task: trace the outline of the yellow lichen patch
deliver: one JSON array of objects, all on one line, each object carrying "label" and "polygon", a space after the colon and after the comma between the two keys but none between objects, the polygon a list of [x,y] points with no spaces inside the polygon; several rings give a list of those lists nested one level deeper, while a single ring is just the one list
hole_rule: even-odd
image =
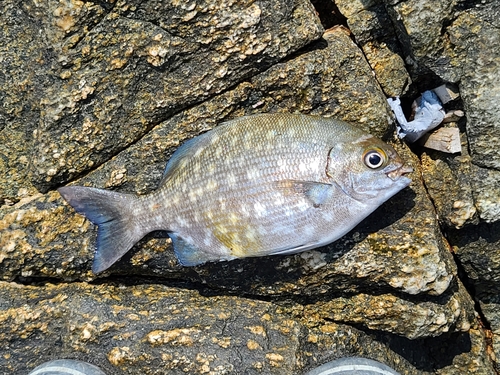
[{"label": "yellow lichen patch", "polygon": [[221,347],[227,349],[231,344],[231,337],[227,337],[219,338],[214,337],[213,339],[212,337],[212,342],[217,344]]},{"label": "yellow lichen patch", "polygon": [[[63,205],[55,206],[49,203],[60,201],[60,195],[56,192],[52,192],[45,195],[38,195],[33,199],[21,201],[15,206],[15,210],[8,213],[0,220],[0,263],[7,259],[23,261],[43,259],[45,254],[63,247],[62,239],[68,243],[67,237],[75,233],[79,235],[87,230],[90,224],[85,218],[74,213],[69,214],[67,206]],[[80,248],[87,249],[88,241],[84,240],[80,242]],[[69,259],[65,259],[60,266],[66,266]],[[30,254],[21,260],[20,256],[25,254]],[[48,269],[46,273],[52,273]],[[38,203],[42,208],[38,208]]]},{"label": "yellow lichen patch", "polygon": [[83,341],[91,341],[93,338],[95,341],[95,335],[97,332],[97,330],[95,326],[89,323],[86,323],[82,328],[80,336],[80,340]]},{"label": "yellow lichen patch", "polygon": [[82,1],[69,1],[67,2],[61,2],[61,6],[60,6],[53,11],[54,21],[55,25],[67,33],[74,27],[77,21],[75,17],[81,12],[83,7],[85,3]]},{"label": "yellow lichen patch", "polygon": [[247,342],[247,347],[249,350],[253,350],[262,349],[262,348],[259,343],[254,340],[250,339]]},{"label": "yellow lichen patch", "polygon": [[210,373],[210,363],[214,361],[216,357],[213,355],[208,355],[202,352],[201,352],[196,355],[196,362],[200,363],[201,365],[199,369],[199,372],[203,374],[206,373]]},{"label": "yellow lichen patch", "polygon": [[117,324],[113,322],[106,322],[102,324],[98,327],[99,334],[100,333],[102,333],[107,332],[112,329],[114,328],[118,328],[118,324]]},{"label": "yellow lichen patch", "polygon": [[314,334],[309,334],[307,338],[307,342],[314,343],[314,344],[318,343],[319,337],[318,339],[318,335]]},{"label": "yellow lichen patch", "polygon": [[153,346],[157,346],[167,344],[182,346],[192,346],[197,337],[201,332],[199,329],[191,328],[177,328],[169,331],[157,330],[151,332],[146,335],[145,339]]},{"label": "yellow lichen patch", "polygon": [[248,329],[251,332],[256,335],[266,336],[266,332],[264,327],[262,326],[248,326],[244,328]]},{"label": "yellow lichen patch", "polygon": [[110,70],[119,69],[123,67],[128,61],[128,59],[120,58],[115,58],[111,60],[110,65]]},{"label": "yellow lichen patch", "polygon": [[117,316],[120,312],[128,310],[127,309],[127,308],[123,306],[119,305],[112,305],[111,308],[112,308],[112,312],[114,316]]},{"label": "yellow lichen patch", "polygon": [[[33,335],[34,332],[48,333],[48,322],[43,320],[42,318],[45,314],[50,313],[50,309],[43,307],[37,309],[27,305],[26,305],[16,309],[10,309],[0,312],[0,324],[2,327],[6,327],[6,331],[3,335],[14,335],[21,339],[26,339]],[[6,336],[0,335],[0,340],[4,340]]]},{"label": "yellow lichen patch", "polygon": [[268,313],[264,314],[261,318],[261,320],[268,321],[272,320],[271,319],[271,318],[270,314],[266,314]]},{"label": "yellow lichen patch", "polygon": [[281,355],[277,353],[268,353],[267,355],[266,353],[266,358],[269,362],[272,367],[277,367],[281,366],[284,360],[284,357]]},{"label": "yellow lichen patch", "polygon": [[285,319],[279,327],[279,331],[283,334],[288,335],[288,334],[293,333],[295,327],[296,328],[297,327],[297,323],[294,321],[289,319]]},{"label": "yellow lichen patch", "polygon": [[325,324],[320,327],[321,332],[326,333],[333,333],[337,331],[338,331],[338,326],[335,324]]},{"label": "yellow lichen patch", "polygon": [[140,317],[136,314],[132,314],[134,313],[130,314],[127,314],[126,318],[130,320],[136,321],[140,321]]},{"label": "yellow lichen patch", "polygon": [[109,362],[115,366],[119,366],[124,364],[128,362],[130,362],[131,357],[130,352],[130,348],[128,347],[115,347],[108,353],[107,357]]},{"label": "yellow lichen patch", "polygon": [[220,312],[219,314],[218,312],[217,318],[222,320],[226,320],[230,318],[231,317],[231,313],[229,312]]}]

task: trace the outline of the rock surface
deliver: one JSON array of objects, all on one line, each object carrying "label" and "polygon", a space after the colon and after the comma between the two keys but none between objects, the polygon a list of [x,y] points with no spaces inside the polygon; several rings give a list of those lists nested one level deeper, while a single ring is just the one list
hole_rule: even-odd
[{"label": "rock surface", "polygon": [[[499,60],[498,3],[485,1],[469,9],[466,2],[362,1],[315,2],[319,15],[307,0],[173,2],[121,0],[115,2],[43,1],[7,1],[0,17],[5,36],[0,42],[0,205],[0,296],[0,368],[0,373],[26,373],[44,361],[64,357],[92,361],[111,375],[123,373],[299,374],[335,358],[356,354],[382,361],[403,374],[494,374],[500,353],[500,239],[500,205],[498,151],[498,87]],[[391,142],[414,169],[412,185],[390,200],[344,238],[324,248],[291,256],[246,259],[187,268],[179,266],[164,232],[149,235],[104,275],[90,273],[96,229],[64,202],[53,188],[70,182],[146,195],[157,187],[167,160],[183,142],[231,118],[254,113],[281,111],[308,113],[341,118]],[[403,95],[403,103],[444,80],[459,84],[462,99],[447,106],[466,111],[466,119],[452,124],[462,131],[462,154],[453,156],[407,146],[395,140],[392,116],[385,95]]]},{"label": "rock surface", "polygon": [[388,11],[383,2],[377,1],[368,2],[359,0],[352,1],[337,1],[340,12],[346,17],[350,30],[352,31],[357,43],[360,45],[382,88],[385,94],[390,97],[403,95],[408,89],[412,81],[409,74],[406,69],[404,61],[402,57],[403,53],[402,49],[397,37],[396,31],[391,27],[386,27],[391,21]]},{"label": "rock surface", "polygon": [[[227,374],[234,373],[257,374],[299,374],[335,358],[357,354],[384,362],[403,374],[425,374],[435,363],[432,353],[425,349],[425,341],[402,341],[394,337],[374,339],[368,334],[350,326],[317,320],[306,313],[301,305],[288,303],[283,305],[231,296],[218,296],[204,297],[198,292],[155,284],[147,285],[117,285],[110,283],[92,285],[84,283],[26,286],[0,281],[0,323],[4,328],[0,333],[3,354],[2,373],[25,374],[45,360],[60,358],[77,358],[97,365],[109,375],[130,374]],[[473,373],[485,373],[490,365],[483,352],[479,351],[473,361],[467,361],[467,342],[477,350],[484,341],[478,329],[472,329],[470,333],[454,336],[455,347],[442,350],[440,355],[462,371],[469,370]],[[419,356],[408,360],[390,350],[393,346],[405,351],[411,346],[419,347]]]},{"label": "rock surface", "polygon": [[[489,330],[496,359],[500,358],[500,321],[498,296],[500,292],[499,265],[500,249],[498,240],[500,213],[500,176],[499,159],[500,119],[499,115],[500,87],[495,81],[500,72],[500,7],[496,1],[487,1],[476,4],[467,2],[449,1],[440,4],[442,12],[431,11],[427,12],[415,11],[413,2],[404,2],[395,7],[397,16],[405,25],[414,25],[406,30],[416,63],[424,66],[441,79],[458,83],[467,119],[457,125],[463,133],[462,155],[444,156],[429,152],[422,155],[425,183],[436,207],[447,236],[468,281],[485,319],[485,325]],[[447,22],[444,16],[440,21],[435,14],[450,16]],[[412,35],[411,29],[417,30],[417,35]]]},{"label": "rock surface", "polygon": [[[469,313],[471,302],[466,294],[452,292],[456,272],[450,255],[441,236],[430,202],[420,181],[416,180],[409,189],[382,206],[371,218],[384,217],[376,222],[369,220],[348,236],[322,251],[314,251],[294,256],[268,258],[264,267],[261,259],[249,259],[204,265],[193,269],[180,267],[176,261],[168,239],[162,238],[142,242],[139,251],[130,258],[113,267],[110,273],[125,275],[155,275],[205,283],[214,288],[258,296],[314,298],[318,295],[337,295],[341,293],[373,292],[380,290],[406,294],[412,305],[425,295],[429,303],[420,305],[421,310],[410,308],[408,320],[415,320],[418,324],[405,324],[399,327],[371,322],[375,317],[360,317],[358,323],[371,327],[376,323],[379,328],[411,338],[434,336],[450,330],[467,331],[473,316]],[[152,170],[150,163],[160,156],[173,152],[179,141],[211,125],[199,120],[211,118],[211,122],[254,112],[255,103],[260,103],[258,109],[265,112],[280,110],[279,106],[317,114],[334,114],[379,135],[387,132],[387,107],[361,53],[340,28],[323,35],[322,47],[278,65],[225,93],[179,114],[154,128],[148,135],[79,182],[108,188],[123,184],[136,191],[157,185],[163,165]],[[78,279],[92,278],[89,268],[96,232],[77,214],[53,192],[25,204],[21,201],[1,221],[7,230],[0,241],[7,244],[1,253],[6,267],[0,272],[4,279],[10,279],[21,276]],[[388,314],[397,314],[408,301],[400,300],[388,305],[386,295],[370,297],[372,305],[378,301],[387,306]],[[354,75],[341,69],[346,60],[359,74]],[[369,108],[380,108],[362,116],[363,107],[356,105],[360,100]],[[305,90],[303,97],[293,94],[289,88]],[[451,299],[446,308],[441,310],[442,298]],[[345,77],[343,84],[335,84],[341,81],[339,77]],[[341,112],[337,100],[344,104]],[[409,160],[413,157],[403,149]],[[350,323],[354,317],[345,317]],[[310,81],[315,76],[315,85]]]},{"label": "rock surface", "polygon": [[[321,36],[322,29],[310,3],[304,0],[298,0],[290,4],[284,1],[267,1],[261,2],[239,1],[228,3],[224,1],[213,1],[171,4],[160,1],[118,1],[110,8],[93,11],[103,15],[101,19],[89,21],[83,16],[98,6],[81,3],[68,3],[55,9],[56,24],[41,20],[46,26],[45,33],[52,35],[54,27],[67,28],[59,41],[62,45],[55,72],[59,77],[45,93],[41,123],[36,133],[33,156],[32,181],[42,191],[73,179],[105,161],[139,139],[157,123],[182,109],[201,101],[266,68]],[[83,35],[70,31],[80,23],[97,23]]]}]

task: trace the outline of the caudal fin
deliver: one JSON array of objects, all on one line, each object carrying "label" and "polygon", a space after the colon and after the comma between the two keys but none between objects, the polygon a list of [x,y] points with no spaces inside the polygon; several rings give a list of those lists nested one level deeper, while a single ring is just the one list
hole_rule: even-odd
[{"label": "caudal fin", "polygon": [[93,223],[98,225],[97,244],[92,269],[93,273],[99,273],[107,269],[123,256],[138,241],[145,235],[140,226],[135,225],[134,214],[134,208],[138,198],[133,195],[124,194],[106,190],[79,186],[68,186],[57,189],[62,196],[78,213],[82,214]]}]

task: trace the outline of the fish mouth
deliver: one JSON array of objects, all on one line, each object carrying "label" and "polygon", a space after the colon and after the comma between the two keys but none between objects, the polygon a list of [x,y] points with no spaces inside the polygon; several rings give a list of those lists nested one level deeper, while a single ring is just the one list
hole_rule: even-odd
[{"label": "fish mouth", "polygon": [[388,177],[392,180],[395,181],[397,180],[406,174],[414,171],[413,168],[403,164],[389,171],[385,172],[387,176]]}]

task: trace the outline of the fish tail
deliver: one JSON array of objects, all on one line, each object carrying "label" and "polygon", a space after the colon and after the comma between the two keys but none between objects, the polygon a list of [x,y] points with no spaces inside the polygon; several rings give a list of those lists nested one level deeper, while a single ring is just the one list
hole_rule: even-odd
[{"label": "fish tail", "polygon": [[143,226],[137,225],[134,219],[138,200],[136,196],[130,194],[126,194],[94,188],[78,186],[68,186],[57,189],[61,195],[78,213],[82,214],[94,224],[98,226],[98,230],[95,254],[92,269],[93,273],[99,273],[107,269],[122,257],[137,242],[145,235]]}]

